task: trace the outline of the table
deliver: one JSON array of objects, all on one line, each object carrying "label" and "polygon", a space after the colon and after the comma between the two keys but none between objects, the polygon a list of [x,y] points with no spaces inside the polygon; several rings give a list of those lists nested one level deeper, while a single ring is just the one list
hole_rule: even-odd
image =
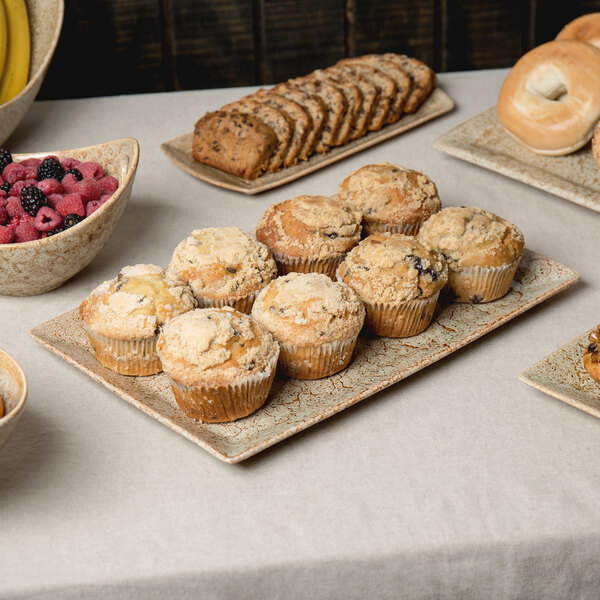
[{"label": "table", "polygon": [[[291,184],[253,198],[200,183],[178,169],[162,154],[159,144],[189,130],[197,116],[251,90],[232,89],[35,103],[10,142],[13,152],[71,148],[131,135],[141,141],[141,159],[131,202],[112,239],[91,265],[56,291],[34,298],[0,298],[0,345],[21,362],[29,382],[29,402],[16,433],[0,455],[0,598],[308,598],[313,599],[416,598],[597,598],[600,587],[600,421],[518,382],[520,371],[599,322],[600,271],[597,267],[599,214],[435,151],[431,144],[442,133],[493,104],[506,70],[441,75],[440,84],[458,104],[455,112]],[[582,282],[424,371],[239,465],[225,465],[129,405],[30,339],[28,329],[77,305],[98,283],[113,276],[124,264],[167,263],[176,244],[194,228],[233,225],[250,230],[268,205],[303,193],[334,194],[338,183],[355,168],[382,160],[424,170],[436,181],[444,205],[473,204],[492,210],[520,225],[529,247],[581,271]]]}]

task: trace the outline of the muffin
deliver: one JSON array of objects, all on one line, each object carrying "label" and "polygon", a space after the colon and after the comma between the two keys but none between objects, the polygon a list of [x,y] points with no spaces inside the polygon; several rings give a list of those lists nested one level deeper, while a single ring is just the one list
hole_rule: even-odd
[{"label": "muffin", "polygon": [[600,383],[600,326],[599,326],[589,334],[589,343],[583,356],[583,362],[586,369],[593,379]]},{"label": "muffin", "polygon": [[277,275],[276,265],[267,247],[251,236],[244,233],[238,227],[212,228],[196,230],[178,245],[167,269],[175,273],[189,285],[200,307],[217,307],[230,306],[244,313],[249,313],[257,293]]},{"label": "muffin", "polygon": [[411,236],[391,233],[379,233],[368,237],[349,253],[338,269],[337,278],[353,289],[366,306],[366,326],[376,335],[396,338],[413,336],[425,330],[431,322],[438,297],[448,278],[447,265],[441,254]]},{"label": "muffin", "polygon": [[348,251],[360,241],[361,233],[361,214],[342,205],[337,201],[323,196],[300,196],[269,207],[259,222],[256,229],[256,237],[269,247],[275,258],[280,274],[292,272],[314,272],[323,273],[334,279],[336,270]]},{"label": "muffin", "polygon": [[249,316],[230,307],[197,309],[186,313],[170,321],[163,329],[159,337],[157,348],[165,372],[169,378],[176,401],[187,416],[200,421],[212,423],[232,421],[250,415],[263,405],[266,400],[274,378],[280,348],[270,334],[264,331]]},{"label": "muffin", "polygon": [[123,375],[150,375],[162,371],[161,362],[156,352],[156,339],[161,327],[171,319],[196,307],[196,302],[189,287],[179,278],[155,265],[138,264],[124,267],[115,278],[100,285],[80,305],[79,312],[96,357],[103,366]]},{"label": "muffin", "polygon": [[524,237],[516,226],[492,213],[479,208],[463,206],[446,208],[431,217],[422,226],[418,238],[441,252],[448,263],[449,271],[448,283],[446,287],[449,296],[455,301],[476,303],[493,301],[505,295],[509,290],[524,250]]},{"label": "muffin", "polygon": [[338,200],[347,206],[362,213],[363,228],[366,235],[382,232],[403,233],[407,235],[415,235],[418,231],[421,223],[440,210],[441,204],[436,186],[428,176],[418,171],[387,163],[367,165],[354,172],[341,183],[338,189]]},{"label": "muffin", "polygon": [[252,317],[280,343],[281,351],[279,365],[284,374],[297,379],[317,379],[331,375],[345,368],[350,361],[357,338],[364,321],[364,307],[352,289],[343,283],[334,282],[324,274],[312,273],[308,274],[290,273],[271,282],[258,296],[252,310]]}]

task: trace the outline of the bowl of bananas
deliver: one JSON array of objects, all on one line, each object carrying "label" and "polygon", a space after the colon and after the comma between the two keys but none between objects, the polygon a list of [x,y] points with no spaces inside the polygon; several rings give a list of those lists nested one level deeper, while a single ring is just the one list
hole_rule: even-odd
[{"label": "bowl of bananas", "polygon": [[0,0],[0,144],[4,142],[16,128],[37,95],[59,40],[64,14],[64,0]]}]

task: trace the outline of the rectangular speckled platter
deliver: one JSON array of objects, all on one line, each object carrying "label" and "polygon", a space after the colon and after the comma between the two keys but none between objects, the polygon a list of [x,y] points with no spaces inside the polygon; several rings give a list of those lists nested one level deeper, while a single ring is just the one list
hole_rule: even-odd
[{"label": "rectangular speckled platter", "polygon": [[600,385],[588,373],[583,364],[583,354],[589,343],[587,332],[550,354],[541,361],[525,370],[519,377],[521,381],[547,394],[596,417],[600,419]]},{"label": "rectangular speckled platter", "polygon": [[176,165],[194,177],[217,186],[252,195],[283,185],[379,143],[403,133],[452,110],[455,104],[450,97],[437,87],[429,97],[415,113],[405,115],[395,123],[338,147],[334,148],[325,154],[314,154],[307,160],[274,173],[266,173],[254,180],[247,180],[196,161],[192,157],[192,132],[161,144],[162,150]]},{"label": "rectangular speckled platter", "polygon": [[267,403],[253,415],[232,423],[220,424],[203,424],[186,417],[177,407],[166,377],[161,374],[148,377],[128,377],[117,374],[101,366],[92,353],[76,309],[65,313],[34,328],[31,333],[35,340],[91,377],[131,404],[225,462],[237,463],[331,416],[428,366],[496,328],[575,283],[580,277],[577,272],[548,258],[526,250],[510,292],[503,298],[487,304],[439,304],[432,325],[420,335],[403,339],[378,338],[366,335],[359,336],[353,361],[344,371],[323,380],[309,381],[276,378]]},{"label": "rectangular speckled platter", "polygon": [[434,143],[434,148],[453,156],[499,173],[593,210],[600,212],[600,172],[592,154],[590,144],[576,152],[565,156],[542,156],[528,150],[509,136],[498,122],[496,108],[492,107],[441,136]]}]

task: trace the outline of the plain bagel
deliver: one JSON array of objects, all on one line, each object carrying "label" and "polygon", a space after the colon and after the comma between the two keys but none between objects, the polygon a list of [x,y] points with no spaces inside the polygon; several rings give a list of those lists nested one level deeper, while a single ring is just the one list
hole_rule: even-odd
[{"label": "plain bagel", "polygon": [[600,48],[600,13],[597,12],[581,16],[570,22],[560,31],[556,39],[559,40],[578,40],[595,46]]},{"label": "plain bagel", "polygon": [[589,141],[600,118],[600,49],[586,43],[572,40],[557,40],[539,46],[524,55],[513,67],[504,81],[498,100],[498,120],[509,133],[529,149],[539,154],[552,155],[563,155],[576,151]]}]

